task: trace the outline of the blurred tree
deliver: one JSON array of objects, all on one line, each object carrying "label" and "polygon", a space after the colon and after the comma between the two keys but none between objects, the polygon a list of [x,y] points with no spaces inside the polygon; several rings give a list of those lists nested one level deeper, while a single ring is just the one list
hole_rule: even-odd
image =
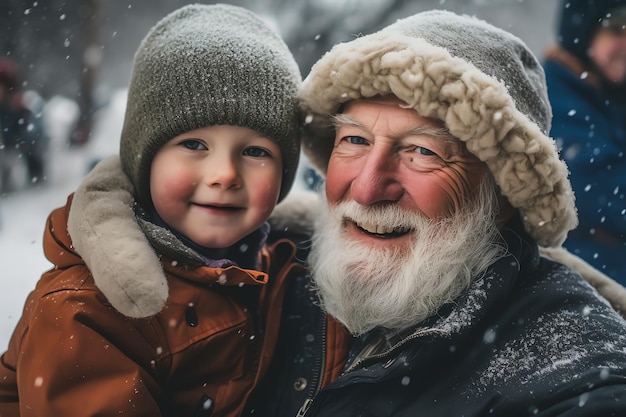
[{"label": "blurred tree", "polygon": [[15,44],[16,38],[13,34],[17,30],[17,26],[19,21],[17,15],[19,12],[19,7],[18,0],[5,0],[0,3],[0,51],[4,55],[10,54],[17,49]]},{"label": "blurred tree", "polygon": [[79,31],[83,35],[80,47],[82,62],[82,71],[77,99],[80,111],[80,116],[70,140],[71,144],[83,144],[87,142],[91,129],[94,110],[94,94],[97,84],[97,80],[96,76],[102,60],[102,45],[100,37],[100,33],[102,26],[100,11],[100,0],[87,0],[79,8]]}]

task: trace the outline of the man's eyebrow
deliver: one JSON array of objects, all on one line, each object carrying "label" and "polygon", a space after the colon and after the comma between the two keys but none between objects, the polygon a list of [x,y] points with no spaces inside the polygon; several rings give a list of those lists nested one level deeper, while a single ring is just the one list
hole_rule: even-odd
[{"label": "man's eyebrow", "polygon": [[331,121],[332,125],[336,128],[342,126],[348,125],[357,127],[364,128],[364,125],[358,120],[351,116],[344,114],[340,113],[332,116]]},{"label": "man's eyebrow", "polygon": [[418,135],[429,136],[448,141],[455,142],[459,140],[451,134],[447,128],[443,127],[421,126],[410,129],[405,134],[412,135]]},{"label": "man's eyebrow", "polygon": [[[457,140],[449,131],[446,127],[418,126],[405,131],[403,136],[417,135],[422,136],[428,136],[449,141],[456,142]],[[341,126],[352,126],[365,129],[365,126],[361,122],[352,116],[340,113],[332,116],[331,120],[334,127],[337,128]]]}]

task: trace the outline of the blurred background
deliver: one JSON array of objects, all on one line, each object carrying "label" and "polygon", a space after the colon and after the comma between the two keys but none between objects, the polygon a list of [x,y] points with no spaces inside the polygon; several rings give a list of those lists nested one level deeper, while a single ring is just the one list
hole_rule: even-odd
[{"label": "blurred background", "polygon": [[[117,153],[133,56],[142,38],[155,23],[170,12],[189,2],[178,0],[0,0],[0,99],[3,94],[1,82],[8,82],[21,114],[10,124],[8,119],[0,118],[0,273],[3,290],[0,294],[0,351],[4,348],[21,312],[25,298],[43,272],[51,266],[44,256],[41,243],[46,217],[53,208],[61,206],[95,162],[110,154]],[[425,10],[444,9],[477,16],[513,33],[523,39],[539,57],[553,41],[557,0],[242,0],[221,2],[244,6],[260,14],[279,31],[294,54],[305,77],[314,62],[335,43],[373,32],[400,18]],[[317,177],[304,175],[308,172],[304,159],[297,186],[312,187]],[[21,140],[12,141],[16,131]]]},{"label": "blurred background", "polygon": [[[78,105],[79,115],[67,140],[71,144],[85,144],[94,125],[94,114],[109,103],[117,90],[126,86],[129,79],[134,52],[151,26],[168,13],[189,2],[180,0],[140,0],[118,1],[92,0],[47,0],[43,1],[3,0],[0,4],[0,56],[9,56],[21,67],[23,88],[36,92],[45,102],[56,96],[68,97]],[[240,0],[221,2],[244,6],[264,16],[281,34],[293,52],[305,77],[314,62],[335,43],[351,39],[362,33],[371,33],[402,17],[428,9],[441,8],[477,16],[520,36],[539,56],[552,40],[557,0]]]},{"label": "blurred background", "polygon": [[[45,97],[61,94],[74,98],[87,107],[90,98],[98,105],[111,89],[127,85],[133,56],[141,39],[156,22],[168,13],[190,2],[179,0],[139,0],[117,1],[95,0],[49,0],[41,1],[3,0],[0,4],[0,55],[9,55],[22,65],[28,86],[39,91]],[[441,8],[478,16],[519,36],[539,55],[552,39],[557,0],[241,0],[221,2],[244,6],[266,17],[280,32],[295,55],[303,74],[307,74],[312,64],[335,43],[353,38],[361,33],[370,33],[398,19],[420,11]]]}]

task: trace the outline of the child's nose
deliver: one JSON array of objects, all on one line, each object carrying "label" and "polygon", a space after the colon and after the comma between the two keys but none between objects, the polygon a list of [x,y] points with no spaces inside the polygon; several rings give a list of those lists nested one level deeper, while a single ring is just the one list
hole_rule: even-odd
[{"label": "child's nose", "polygon": [[229,158],[213,158],[207,170],[206,179],[207,186],[216,187],[221,187],[226,189],[231,188],[237,188],[241,186],[241,177],[240,177],[237,165]]}]

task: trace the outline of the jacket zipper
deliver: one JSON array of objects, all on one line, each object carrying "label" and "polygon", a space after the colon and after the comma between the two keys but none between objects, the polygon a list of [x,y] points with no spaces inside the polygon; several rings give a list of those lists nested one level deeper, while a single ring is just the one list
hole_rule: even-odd
[{"label": "jacket zipper", "polygon": [[386,351],[378,354],[372,355],[362,359],[358,360],[340,374],[343,375],[354,370],[361,365],[366,362],[376,359],[380,359],[384,358],[392,353],[396,350],[410,341],[424,336],[438,334],[445,334],[445,332],[440,329],[426,329],[414,333],[403,339],[393,346]]},{"label": "jacket zipper", "polygon": [[320,390],[326,361],[326,335],[327,323],[326,316],[322,314],[321,324],[319,328],[319,336],[317,340],[320,340],[321,350],[320,348],[321,353],[320,357],[316,359],[316,363],[314,365],[314,369],[320,370],[314,374],[310,389],[307,397],[297,413],[296,417],[301,417],[305,415],[309,409],[313,400]]},{"label": "jacket zipper", "polygon": [[[343,375],[355,369],[364,363],[371,360],[384,358],[394,352],[394,351],[410,341],[421,337],[433,334],[445,334],[445,332],[440,329],[426,329],[428,330],[417,331],[399,342],[386,351],[385,352],[367,357],[356,362],[340,374]],[[316,387],[316,389],[305,401],[297,413],[296,417],[304,417],[310,409],[315,397],[319,391],[319,387]],[[324,329],[326,322],[324,319]],[[324,350],[324,356],[325,354],[325,348]],[[324,341],[325,343],[325,336]]]},{"label": "jacket zipper", "polygon": [[299,410],[296,416],[297,417],[302,417],[306,414],[310,407],[312,402],[313,402],[313,398],[307,398]]}]

